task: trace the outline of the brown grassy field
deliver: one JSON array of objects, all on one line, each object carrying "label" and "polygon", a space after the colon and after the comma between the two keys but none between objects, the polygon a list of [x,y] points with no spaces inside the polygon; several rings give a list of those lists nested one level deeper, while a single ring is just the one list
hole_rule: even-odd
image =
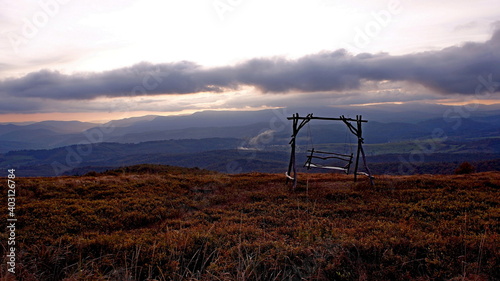
[{"label": "brown grassy field", "polygon": [[[493,172],[451,176],[378,176],[375,188],[371,188],[366,177],[354,184],[351,176],[332,174],[301,174],[298,189],[291,193],[281,174],[249,174],[229,175],[193,169],[143,165],[112,172],[75,177],[41,178],[17,178],[17,264],[15,277],[6,272],[6,262],[4,253],[0,273],[1,280],[99,280],[491,280],[500,280],[500,172]],[[5,253],[7,233],[3,231],[0,238]],[[7,224],[4,211],[1,224],[3,230]],[[3,183],[2,194],[6,194],[7,186]]]}]

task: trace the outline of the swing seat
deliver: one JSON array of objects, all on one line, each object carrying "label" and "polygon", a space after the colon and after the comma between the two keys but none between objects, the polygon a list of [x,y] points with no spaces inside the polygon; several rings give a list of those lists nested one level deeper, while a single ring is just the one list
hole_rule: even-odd
[{"label": "swing seat", "polygon": [[[312,168],[317,168],[335,170],[342,171],[349,175],[350,167],[352,163],[353,154],[347,155],[349,154],[343,154],[335,153],[331,152],[317,151],[313,149],[307,151],[311,153],[307,157],[307,159],[304,165],[308,170]],[[347,163],[342,167],[322,165],[317,163],[312,163],[313,159],[322,159],[320,160],[336,159]]]}]

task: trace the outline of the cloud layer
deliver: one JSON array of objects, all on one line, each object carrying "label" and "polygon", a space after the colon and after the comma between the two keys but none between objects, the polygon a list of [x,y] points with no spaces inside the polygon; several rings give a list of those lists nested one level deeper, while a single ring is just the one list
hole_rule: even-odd
[{"label": "cloud layer", "polygon": [[[400,81],[415,83],[443,94],[474,94],[479,83],[478,77],[492,77],[492,81],[500,81],[500,59],[498,51],[500,47],[500,29],[494,33],[491,39],[483,43],[469,43],[440,50],[397,56],[386,54],[366,54],[352,55],[343,50],[314,54],[292,60],[280,57],[274,58],[257,58],[234,65],[214,68],[205,68],[191,62],[183,62],[164,64],[141,63],[130,67],[97,73],[79,73],[68,75],[56,71],[42,70],[28,74],[24,77],[7,79],[0,81],[0,96],[7,98],[37,98],[59,100],[89,100],[101,97],[123,97],[165,94],[185,94],[205,92],[222,92],[238,89],[243,86],[252,86],[264,93],[347,91],[360,89],[367,82]],[[499,85],[492,88],[494,92],[500,91]]]}]

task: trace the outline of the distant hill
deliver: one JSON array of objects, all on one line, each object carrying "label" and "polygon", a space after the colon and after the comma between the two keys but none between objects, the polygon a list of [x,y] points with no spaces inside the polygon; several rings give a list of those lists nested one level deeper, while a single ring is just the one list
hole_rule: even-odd
[{"label": "distant hill", "polygon": [[[394,168],[385,168],[379,163],[394,163],[418,155],[413,173],[432,172],[428,165],[433,162],[446,163],[447,168],[439,171],[448,171],[460,161],[490,161],[500,158],[500,111],[487,107],[474,111],[467,112],[467,118],[445,113],[457,108],[446,106],[429,106],[429,113],[421,113],[425,105],[417,105],[413,108],[384,105],[379,107],[346,107],[296,108],[254,111],[207,111],[184,116],[143,116],[113,121],[100,125],[75,121],[48,121],[24,125],[8,124],[0,125],[0,168],[19,167],[26,176],[50,176],[75,173],[92,169],[101,170],[105,168],[147,163],[152,163],[204,168],[224,172],[283,172],[287,167],[290,150],[291,121],[285,119],[295,112],[305,114],[311,112],[316,116],[352,115],[356,111],[369,121],[363,125],[363,135],[366,153],[371,163],[377,163],[373,168],[375,173],[395,173]],[[357,140],[342,122],[312,120],[302,129],[297,137],[297,143],[302,152],[299,159],[305,159],[304,151],[312,148],[341,153],[354,150]],[[493,170],[496,165],[482,165]]]},{"label": "distant hill", "polygon": [[12,150],[33,149],[44,149],[68,145],[72,143],[67,141],[74,134],[79,134],[88,129],[93,128],[99,124],[74,121],[44,121],[27,125],[20,125],[8,124],[0,125],[0,153],[4,153]]},{"label": "distant hill", "polygon": [[[91,171],[101,171],[122,166],[150,163],[200,168],[227,173],[258,172],[268,172],[283,173],[287,170],[290,154],[288,144],[253,146],[247,141],[233,138],[209,138],[160,141],[124,144],[120,143],[100,143],[87,146],[69,146],[47,150],[34,150],[12,151],[0,156],[0,169],[17,168],[21,176],[47,176],[81,174]],[[495,140],[471,141],[468,145],[461,142],[446,141],[435,145],[435,150],[430,152],[420,150],[420,147],[430,147],[428,142],[406,142],[382,144],[366,144],[365,149],[369,166],[374,174],[401,174],[401,162],[409,162],[412,168],[404,168],[404,173],[447,173],[454,170],[460,162],[471,161],[478,165],[483,162],[500,159],[500,144]],[[317,144],[316,149],[342,153],[347,149],[353,151],[344,144]],[[303,171],[302,166],[306,159],[306,151],[310,146],[305,142],[300,144],[297,156],[297,166]],[[496,164],[483,165],[481,171],[498,170]],[[419,154],[416,164],[410,154]],[[435,163],[440,163],[442,169],[434,170]],[[310,172],[329,172],[322,170],[313,170]]]},{"label": "distant hill", "polygon": [[[369,120],[364,129],[364,136],[367,143],[381,143],[430,138],[434,129],[441,129],[450,137],[464,139],[500,136],[500,110],[485,106],[467,113],[467,118],[450,118],[457,116],[451,115],[445,118],[444,113],[454,108],[449,106],[414,104],[410,105],[390,105],[346,107],[287,108],[283,109],[252,111],[205,111],[183,116],[144,116],[112,121],[102,125],[75,121],[47,121],[24,125],[8,124],[0,125],[0,154],[14,150],[37,149],[48,149],[77,144],[89,140],[89,136],[98,136],[97,141],[104,142],[135,143],[160,140],[201,138],[229,138],[250,139],[265,131],[273,131],[274,137],[272,143],[278,145],[286,141],[290,134],[291,122],[285,119],[298,111],[302,116],[312,112],[316,116],[335,116],[344,115],[353,117],[358,114]],[[346,142],[350,136],[346,136],[347,129],[343,124],[332,122],[310,122],[308,126],[301,131],[300,138],[307,138],[309,129],[314,142]]]}]

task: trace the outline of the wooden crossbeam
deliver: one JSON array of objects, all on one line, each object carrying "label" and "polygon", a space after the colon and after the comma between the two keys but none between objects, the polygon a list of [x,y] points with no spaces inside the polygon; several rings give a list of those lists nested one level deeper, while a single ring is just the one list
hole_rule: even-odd
[{"label": "wooden crossbeam", "polygon": [[288,120],[298,119],[299,120],[322,120],[341,121],[350,121],[354,122],[358,121],[363,122],[369,122],[366,120],[360,120],[349,118],[342,118],[324,117],[309,116],[303,117],[299,117],[296,116],[292,117],[287,117]]}]

